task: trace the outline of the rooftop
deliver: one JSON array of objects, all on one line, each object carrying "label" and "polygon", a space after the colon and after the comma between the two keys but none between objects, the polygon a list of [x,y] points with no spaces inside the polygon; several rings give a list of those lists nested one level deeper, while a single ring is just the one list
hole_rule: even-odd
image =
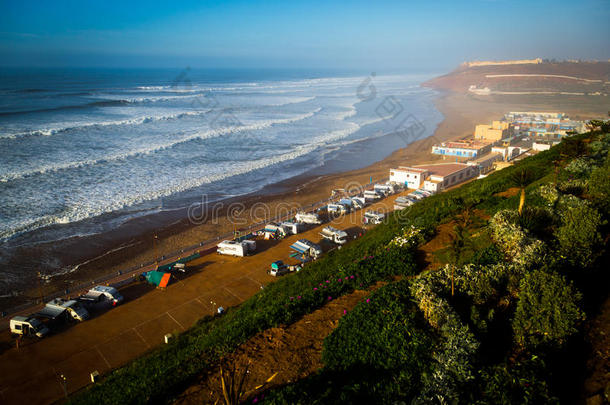
[{"label": "rooftop", "polygon": [[430,175],[442,176],[443,177],[459,171],[470,166],[466,164],[458,163],[441,163],[439,164],[419,165],[415,168],[421,169],[419,170],[429,171]]},{"label": "rooftop", "polygon": [[392,169],[395,170],[411,171],[420,172],[424,172],[428,170],[420,167],[410,167],[400,166],[399,169]]},{"label": "rooftop", "polygon": [[[444,142],[440,144],[440,146],[452,148],[475,149],[479,149],[483,147],[487,146],[493,143],[493,141],[482,140],[466,139],[462,140]],[[438,144],[434,146],[439,146]]]}]

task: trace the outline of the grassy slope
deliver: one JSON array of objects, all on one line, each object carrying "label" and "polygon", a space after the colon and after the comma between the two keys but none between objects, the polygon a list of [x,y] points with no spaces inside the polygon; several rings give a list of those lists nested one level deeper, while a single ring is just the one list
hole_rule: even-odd
[{"label": "grassy slope", "polygon": [[[220,357],[258,332],[277,325],[290,323],[323,305],[329,296],[335,297],[382,279],[387,279],[396,274],[413,274],[417,272],[412,252],[391,251],[385,253],[385,246],[404,225],[413,224],[425,230],[427,237],[431,237],[436,226],[461,210],[467,205],[494,211],[506,206],[516,206],[516,198],[494,197],[495,194],[511,186],[514,172],[523,168],[531,172],[535,183],[553,172],[553,161],[559,158],[561,153],[568,153],[564,144],[518,163],[518,167],[507,168],[484,179],[472,182],[454,190],[431,197],[406,210],[391,216],[387,222],[368,232],[366,236],[349,244],[342,249],[331,253],[309,267],[306,271],[280,279],[238,307],[229,310],[224,316],[203,318],[195,327],[177,337],[174,343],[160,348],[105,377],[101,382],[74,397],[70,403],[142,403],[162,401],[169,398]],[[324,294],[312,293],[312,287],[329,280],[352,275],[356,277],[346,282],[330,282]],[[289,299],[299,295],[303,298],[297,301]],[[367,254],[375,257],[366,260],[362,259]]]}]

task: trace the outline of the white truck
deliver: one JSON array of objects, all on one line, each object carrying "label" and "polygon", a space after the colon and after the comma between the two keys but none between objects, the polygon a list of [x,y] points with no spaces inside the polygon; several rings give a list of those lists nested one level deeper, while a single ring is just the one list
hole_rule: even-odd
[{"label": "white truck", "polygon": [[37,315],[51,319],[59,318],[64,311],[67,317],[80,322],[87,320],[89,317],[89,312],[76,300],[65,300],[61,298],[56,298],[47,303],[43,309],[37,313]]},{"label": "white truck", "polygon": [[301,239],[296,242],[290,246],[290,248],[303,255],[309,256],[313,258],[316,258],[322,254],[323,252],[320,246],[306,239]]},{"label": "white truck", "polygon": [[30,336],[35,336],[39,338],[46,336],[50,332],[48,328],[39,320],[33,317],[15,316],[10,321],[10,329],[11,333],[15,335]]},{"label": "white truck", "polygon": [[310,213],[300,212],[295,215],[295,220],[300,223],[313,224],[321,224],[322,222],[319,217],[316,213]]},{"label": "white truck", "polygon": [[116,288],[109,286],[104,286],[100,285],[91,289],[85,294],[82,295],[77,299],[87,307],[91,307],[100,305],[109,304],[115,306],[123,302],[124,298],[118,291]]},{"label": "white truck", "polygon": [[366,224],[375,224],[375,225],[379,224],[384,220],[385,216],[385,214],[380,212],[374,211],[366,211],[364,215],[363,222]]},{"label": "white truck", "polygon": [[288,234],[295,235],[303,231],[303,226],[301,223],[297,222],[285,221],[280,224],[282,228],[284,228],[285,233]]},{"label": "white truck", "polygon": [[363,194],[366,201],[373,201],[377,200],[381,198],[381,195],[376,192],[377,191],[371,190],[365,190]]},{"label": "white truck", "polygon": [[347,232],[340,230],[330,226],[324,227],[320,234],[323,238],[335,243],[341,245],[347,242]]},{"label": "white truck", "polygon": [[245,256],[251,252],[256,251],[256,242],[252,240],[235,241],[233,240],[225,240],[217,245],[217,253],[220,254],[231,255],[241,257]]}]

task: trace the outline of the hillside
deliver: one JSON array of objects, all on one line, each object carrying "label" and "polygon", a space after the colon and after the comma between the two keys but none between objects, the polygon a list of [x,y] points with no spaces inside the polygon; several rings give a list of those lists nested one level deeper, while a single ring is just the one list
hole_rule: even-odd
[{"label": "hillside", "polygon": [[[607,254],[610,191],[607,180],[610,173],[610,135],[598,131],[567,139],[555,147],[482,179],[431,197],[393,215],[363,236],[309,266],[306,270],[280,279],[221,317],[206,317],[171,343],[114,372],[73,399],[72,403],[160,403],[181,398],[221,364],[231,368],[232,353],[242,353],[241,359],[256,362],[258,358],[249,358],[243,348],[260,346],[266,336],[277,335],[277,329],[293,324],[338,298],[373,286],[382,280],[388,282],[343,314],[335,328],[326,328],[321,355],[323,367],[314,373],[297,371],[298,381],[249,381],[255,388],[244,399],[276,403],[390,403],[397,401],[424,403],[545,403],[608,395],[607,362],[587,370],[588,358],[595,357],[587,347],[601,347],[601,342],[586,341],[597,334],[588,328],[585,336],[586,319],[600,319],[597,315],[608,294]],[[420,262],[420,247],[437,239],[451,242],[437,244],[435,266]],[[233,362],[232,377],[239,378],[245,364]],[[281,360],[277,367],[270,363],[269,375],[283,373]],[[289,345],[276,355],[291,350]]]},{"label": "hillside", "polygon": [[438,89],[447,90],[463,93],[472,93],[480,95],[505,94],[554,94],[577,95],[594,95],[601,98],[600,102],[607,102],[607,98],[610,91],[610,62],[543,62],[535,64],[485,65],[481,66],[472,66],[464,64],[448,74],[427,81],[424,85]]}]

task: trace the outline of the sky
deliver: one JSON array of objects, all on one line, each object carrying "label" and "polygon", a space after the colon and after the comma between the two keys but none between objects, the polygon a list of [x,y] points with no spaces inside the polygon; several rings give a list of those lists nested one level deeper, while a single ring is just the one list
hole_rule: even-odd
[{"label": "sky", "polygon": [[550,59],[610,59],[610,0],[548,1],[511,1],[495,0],[461,1],[301,1],[292,0],[278,1],[98,1],[79,0],[75,1],[12,1],[0,0],[0,66],[27,67],[126,67],[279,68],[380,69],[448,69],[468,60],[495,60],[538,57]]}]

